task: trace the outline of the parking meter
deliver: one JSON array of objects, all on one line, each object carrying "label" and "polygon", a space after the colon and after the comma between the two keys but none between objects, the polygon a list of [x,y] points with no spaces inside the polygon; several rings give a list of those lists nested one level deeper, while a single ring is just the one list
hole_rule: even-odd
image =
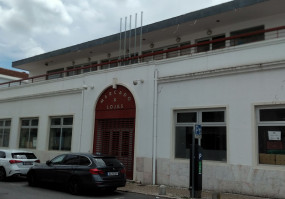
[{"label": "parking meter", "polygon": [[[195,198],[201,198],[202,186],[202,162],[203,156],[202,151],[202,147],[198,145],[195,145],[195,153],[194,151],[195,156],[194,157],[191,161],[191,163],[194,158],[194,175],[192,173],[192,169],[191,167],[190,169],[191,173],[190,174],[191,176],[190,185],[194,191],[194,194]],[[192,179],[194,177],[194,188],[192,184]],[[193,165],[191,164],[190,164],[190,167]]]}]

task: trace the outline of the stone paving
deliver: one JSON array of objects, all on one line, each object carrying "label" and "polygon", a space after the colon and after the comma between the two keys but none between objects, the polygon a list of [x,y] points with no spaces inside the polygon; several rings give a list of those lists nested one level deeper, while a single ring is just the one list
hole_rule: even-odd
[{"label": "stone paving", "polygon": [[[186,199],[190,198],[190,194],[188,189],[187,188],[183,188],[166,186],[166,195],[159,195],[159,186],[157,185],[142,185],[142,184],[130,181],[131,182],[127,182],[126,186],[121,188],[118,188],[119,191],[133,192],[138,193],[157,196],[158,199],[160,197],[158,196],[164,197],[182,199]],[[224,193],[220,193],[220,197],[216,195],[217,196],[213,197],[214,193],[210,191],[203,191],[202,194],[202,199],[213,199],[211,198],[220,199],[267,199],[269,198],[264,198],[251,196],[236,194]]]}]

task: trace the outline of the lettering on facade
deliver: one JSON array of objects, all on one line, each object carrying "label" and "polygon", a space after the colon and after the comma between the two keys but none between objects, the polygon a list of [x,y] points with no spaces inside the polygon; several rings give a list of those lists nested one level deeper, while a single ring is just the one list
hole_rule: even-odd
[{"label": "lettering on facade", "polygon": [[105,94],[103,94],[99,100],[100,104],[102,104],[105,108],[107,110],[117,110],[124,109],[126,104],[132,102],[132,96],[131,96],[126,92],[121,90],[115,89],[114,90],[105,92]]},{"label": "lettering on facade", "polygon": [[108,110],[112,110],[123,109],[124,108],[123,104],[116,104],[112,105],[106,105],[106,109]]}]

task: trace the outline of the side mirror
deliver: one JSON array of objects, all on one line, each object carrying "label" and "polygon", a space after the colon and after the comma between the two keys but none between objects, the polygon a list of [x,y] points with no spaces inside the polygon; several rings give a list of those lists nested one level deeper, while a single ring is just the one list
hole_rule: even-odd
[{"label": "side mirror", "polygon": [[48,166],[52,163],[51,162],[50,160],[47,160],[46,163]]}]

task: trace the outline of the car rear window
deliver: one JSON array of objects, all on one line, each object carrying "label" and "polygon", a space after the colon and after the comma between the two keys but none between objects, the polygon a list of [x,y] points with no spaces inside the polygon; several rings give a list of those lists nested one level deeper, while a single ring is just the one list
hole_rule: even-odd
[{"label": "car rear window", "polygon": [[12,158],[17,159],[37,159],[37,157],[32,153],[12,153]]},{"label": "car rear window", "polygon": [[98,168],[114,167],[121,167],[122,165],[117,159],[113,158],[100,158],[94,157],[93,160],[94,158],[95,163]]}]

